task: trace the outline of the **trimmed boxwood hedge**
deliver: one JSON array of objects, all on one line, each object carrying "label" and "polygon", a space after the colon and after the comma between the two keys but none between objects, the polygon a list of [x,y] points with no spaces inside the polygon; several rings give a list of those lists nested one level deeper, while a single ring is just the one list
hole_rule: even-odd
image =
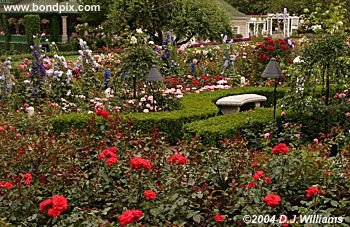
[{"label": "trimmed boxwood hedge", "polygon": [[[224,115],[215,117],[204,120],[194,122],[184,125],[184,139],[190,139],[195,136],[204,144],[213,146],[217,144],[220,140],[227,138],[234,138],[235,134],[241,130],[248,127],[260,127],[267,124],[273,120],[273,108],[256,108],[256,109],[249,111],[238,113],[240,114]],[[276,113],[277,117],[282,111],[277,108]]]},{"label": "trimmed boxwood hedge", "polygon": [[[220,90],[195,94],[196,93],[185,95],[181,102],[181,108],[175,111],[167,112],[136,113],[125,115],[134,119],[134,124],[144,132],[148,132],[152,130],[152,128],[157,127],[167,138],[169,142],[174,143],[181,139],[184,135],[183,126],[188,123],[195,121],[207,119],[219,115],[219,110],[215,104],[215,101],[220,98],[225,96],[239,94],[259,94],[267,97],[267,101],[262,103],[262,106],[271,106],[273,102],[273,87],[249,87],[237,88],[239,87],[227,90]],[[86,114],[67,114],[50,119],[55,131],[67,131],[74,127],[77,128],[85,127],[88,117]],[[278,97],[283,97],[287,91],[285,88],[278,88]]]}]

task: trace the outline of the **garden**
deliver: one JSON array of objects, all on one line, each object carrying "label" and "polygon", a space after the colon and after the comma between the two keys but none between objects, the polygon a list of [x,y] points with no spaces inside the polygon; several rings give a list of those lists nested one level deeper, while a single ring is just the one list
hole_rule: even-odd
[{"label": "garden", "polygon": [[[306,223],[317,223],[323,226],[350,226],[350,39],[346,25],[337,22],[343,18],[341,12],[334,10],[313,35],[291,38],[262,37],[246,40],[229,39],[223,35],[217,37],[218,43],[180,44],[172,34],[164,34],[161,39],[149,35],[149,30],[143,28],[127,29],[116,39],[117,47],[91,48],[97,42],[82,36],[77,41],[79,51],[73,54],[61,53],[57,42],[52,42],[43,34],[32,34],[31,54],[0,56],[0,226],[251,226],[261,224],[265,226],[302,226]],[[215,104],[221,97],[254,93],[268,98],[257,108],[243,107],[239,113],[225,115]],[[284,75],[277,79],[261,77],[273,58]],[[308,22],[317,22],[317,15],[311,15]],[[304,220],[308,216],[315,219]]]}]

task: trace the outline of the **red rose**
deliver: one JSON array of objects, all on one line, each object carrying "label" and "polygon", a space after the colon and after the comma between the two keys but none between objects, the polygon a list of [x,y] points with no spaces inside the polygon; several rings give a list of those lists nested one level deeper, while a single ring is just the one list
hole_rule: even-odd
[{"label": "red rose", "polygon": [[62,212],[67,209],[68,209],[68,203],[67,199],[64,196],[56,195],[53,197],[52,198],[52,202],[53,208]]},{"label": "red rose", "polygon": [[207,80],[208,78],[209,77],[204,74],[202,74],[201,77],[203,80]]},{"label": "red rose", "polygon": [[10,190],[14,187],[13,183],[9,182],[1,181],[0,184],[0,188],[8,188],[6,189]]},{"label": "red rose", "polygon": [[265,177],[262,179],[268,184],[270,184],[272,179],[273,178]]},{"label": "red rose", "polygon": [[264,54],[263,53],[260,57],[261,62],[263,63],[267,61],[268,60],[268,56]]},{"label": "red rose", "polygon": [[48,208],[49,207],[52,205],[52,199],[48,199],[43,201],[39,204],[39,208],[41,212],[45,212]]},{"label": "red rose", "polygon": [[48,209],[48,214],[50,217],[57,218],[61,213],[62,212],[58,210],[53,208],[49,208],[51,209]]},{"label": "red rose", "polygon": [[49,216],[54,218],[58,217],[61,213],[68,209],[68,203],[67,199],[64,196],[56,195],[51,198],[44,201],[39,204],[39,208],[41,212],[45,212],[47,210]]},{"label": "red rose", "polygon": [[102,151],[103,152],[99,154],[98,158],[99,160],[106,159],[106,164],[108,165],[112,165],[116,163],[117,163],[118,159],[117,161],[117,155],[115,154],[117,150],[117,148],[113,147],[110,148]]},{"label": "red rose", "polygon": [[309,198],[313,196],[315,193],[315,195],[323,193],[323,191],[318,189],[316,186],[313,186],[309,187],[306,191],[305,189],[306,193],[306,197]]},{"label": "red rose", "polygon": [[152,168],[151,165],[150,161],[145,159],[143,159],[139,157],[137,157],[133,158],[130,162],[130,166],[132,169],[136,169],[137,170],[142,168],[145,169],[150,170]]},{"label": "red rose", "polygon": [[264,171],[256,171],[254,175],[253,176],[254,181],[255,180],[259,180],[260,177],[264,177],[267,175],[262,172]]},{"label": "red rose", "polygon": [[139,221],[140,219],[143,215],[142,211],[138,210],[128,210],[123,213],[122,214],[118,219],[121,225],[122,226]]},{"label": "red rose", "polygon": [[187,164],[188,160],[187,158],[180,154],[175,154],[167,159],[168,163],[179,164]]},{"label": "red rose", "polygon": [[118,160],[116,159],[118,158],[109,158],[106,160],[106,164],[109,165],[111,165],[116,164]]},{"label": "red rose", "polygon": [[257,185],[256,184],[255,182],[250,182],[247,186],[248,190],[249,189],[253,187]]},{"label": "red rose", "polygon": [[272,149],[272,154],[279,154],[279,153],[283,154],[287,154],[289,150],[287,146],[285,145],[287,144],[281,143],[277,145]]},{"label": "red rose", "polygon": [[115,135],[119,138],[123,137],[125,135],[122,133],[118,133]]},{"label": "red rose", "polygon": [[152,190],[146,190],[145,192],[144,190],[144,195],[147,201],[148,200],[154,200],[156,198],[157,194],[157,193]]},{"label": "red rose", "polygon": [[114,153],[116,153],[118,149],[117,148],[113,146],[113,147],[108,148],[108,150]]},{"label": "red rose", "polygon": [[193,86],[199,85],[201,83],[197,80],[193,80],[192,83]]},{"label": "red rose", "polygon": [[258,165],[259,165],[259,163],[255,161],[250,164],[254,167]]},{"label": "red rose", "polygon": [[24,174],[23,176],[25,180],[25,184],[28,185],[30,184],[32,179],[32,175],[29,173]]},{"label": "red rose", "polygon": [[96,112],[97,116],[100,116],[104,118],[108,118],[109,116],[109,112],[105,110],[98,109]]},{"label": "red rose", "polygon": [[270,194],[266,196],[263,200],[266,204],[272,208],[276,207],[276,206],[280,205],[280,201],[281,199],[279,195],[274,194]]},{"label": "red rose", "polygon": [[11,190],[14,186],[13,187],[13,183],[10,182],[6,182],[5,185],[5,187],[9,190]]},{"label": "red rose", "polygon": [[225,218],[225,216],[223,215],[217,214],[219,215],[214,216],[214,220],[218,222],[223,222]]}]

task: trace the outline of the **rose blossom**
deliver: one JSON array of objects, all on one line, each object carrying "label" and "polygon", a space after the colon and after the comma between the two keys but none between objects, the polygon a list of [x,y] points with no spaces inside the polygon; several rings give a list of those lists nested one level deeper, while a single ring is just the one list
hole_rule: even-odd
[{"label": "rose blossom", "polygon": [[151,164],[149,160],[143,159],[139,157],[137,157],[133,158],[130,162],[130,168],[138,170],[139,169],[143,169],[141,168],[148,170],[150,170],[152,168]]},{"label": "rose blossom", "polygon": [[157,193],[152,190],[146,190],[145,192],[144,190],[144,195],[147,201],[148,200],[154,200],[156,198],[157,194]]},{"label": "rose blossom", "polygon": [[280,201],[281,199],[279,195],[273,194],[268,194],[263,200],[266,204],[272,208],[276,207],[276,206],[280,205]]},{"label": "rose blossom", "polygon": [[182,155],[180,154],[173,154],[175,155],[171,156],[167,159],[168,163],[179,164],[186,164],[188,163],[188,159]]},{"label": "rose blossom", "polygon": [[288,153],[289,150],[287,146],[285,145],[287,144],[281,143],[277,145],[272,149],[272,154],[280,154],[278,153],[284,154],[284,155]]},{"label": "rose blossom", "polygon": [[138,222],[143,215],[142,211],[138,210],[128,210],[124,212],[123,212],[121,216],[118,219],[122,227],[123,226],[124,226],[131,223]]},{"label": "rose blossom", "polygon": [[318,189],[317,186],[310,186],[307,190],[305,190],[306,193],[306,197],[309,198],[313,196],[315,193],[315,195],[320,194],[324,191]]},{"label": "rose blossom", "polygon": [[223,222],[225,218],[225,216],[223,215],[217,214],[219,215],[217,215],[213,217],[215,221],[219,222]]}]

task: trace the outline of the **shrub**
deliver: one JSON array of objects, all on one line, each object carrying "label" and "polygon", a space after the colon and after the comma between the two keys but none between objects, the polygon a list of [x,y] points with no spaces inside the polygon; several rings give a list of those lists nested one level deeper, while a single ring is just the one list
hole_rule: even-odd
[{"label": "shrub", "polygon": [[[273,88],[266,87],[262,88],[245,87],[243,88],[236,88],[229,90],[219,90],[211,92],[207,92],[198,94],[192,93],[194,94],[185,95],[181,102],[181,109],[179,110],[168,112],[137,113],[126,115],[133,119],[135,125],[145,132],[151,132],[152,128],[156,127],[167,136],[170,142],[174,143],[181,139],[183,135],[183,125],[190,122],[205,119],[216,116],[219,112],[219,111],[215,104],[215,101],[220,98],[225,96],[238,94],[251,93],[263,95],[267,97],[267,101],[261,105],[266,106],[271,106],[273,102]],[[50,120],[54,126],[55,130],[60,132],[71,128],[71,123],[79,127],[84,127],[86,124],[86,118],[79,118],[80,114],[69,114],[52,118]],[[284,96],[284,89],[280,88],[278,91],[278,96]]]},{"label": "shrub", "polygon": [[24,18],[25,33],[30,44],[31,43],[33,42],[33,35],[36,35],[40,33],[40,16],[38,15],[28,14],[30,15],[25,15]]},{"label": "shrub", "polygon": [[[214,117],[204,120],[193,122],[184,126],[185,138],[189,139],[194,136],[198,138],[201,142],[207,145],[217,145],[219,141],[228,138],[235,138],[237,133],[242,129],[251,127],[258,128],[269,123],[273,118],[273,108],[258,108],[252,111],[242,112],[238,114],[225,115],[221,116]],[[278,110],[277,109],[277,113],[282,111]]]}]

